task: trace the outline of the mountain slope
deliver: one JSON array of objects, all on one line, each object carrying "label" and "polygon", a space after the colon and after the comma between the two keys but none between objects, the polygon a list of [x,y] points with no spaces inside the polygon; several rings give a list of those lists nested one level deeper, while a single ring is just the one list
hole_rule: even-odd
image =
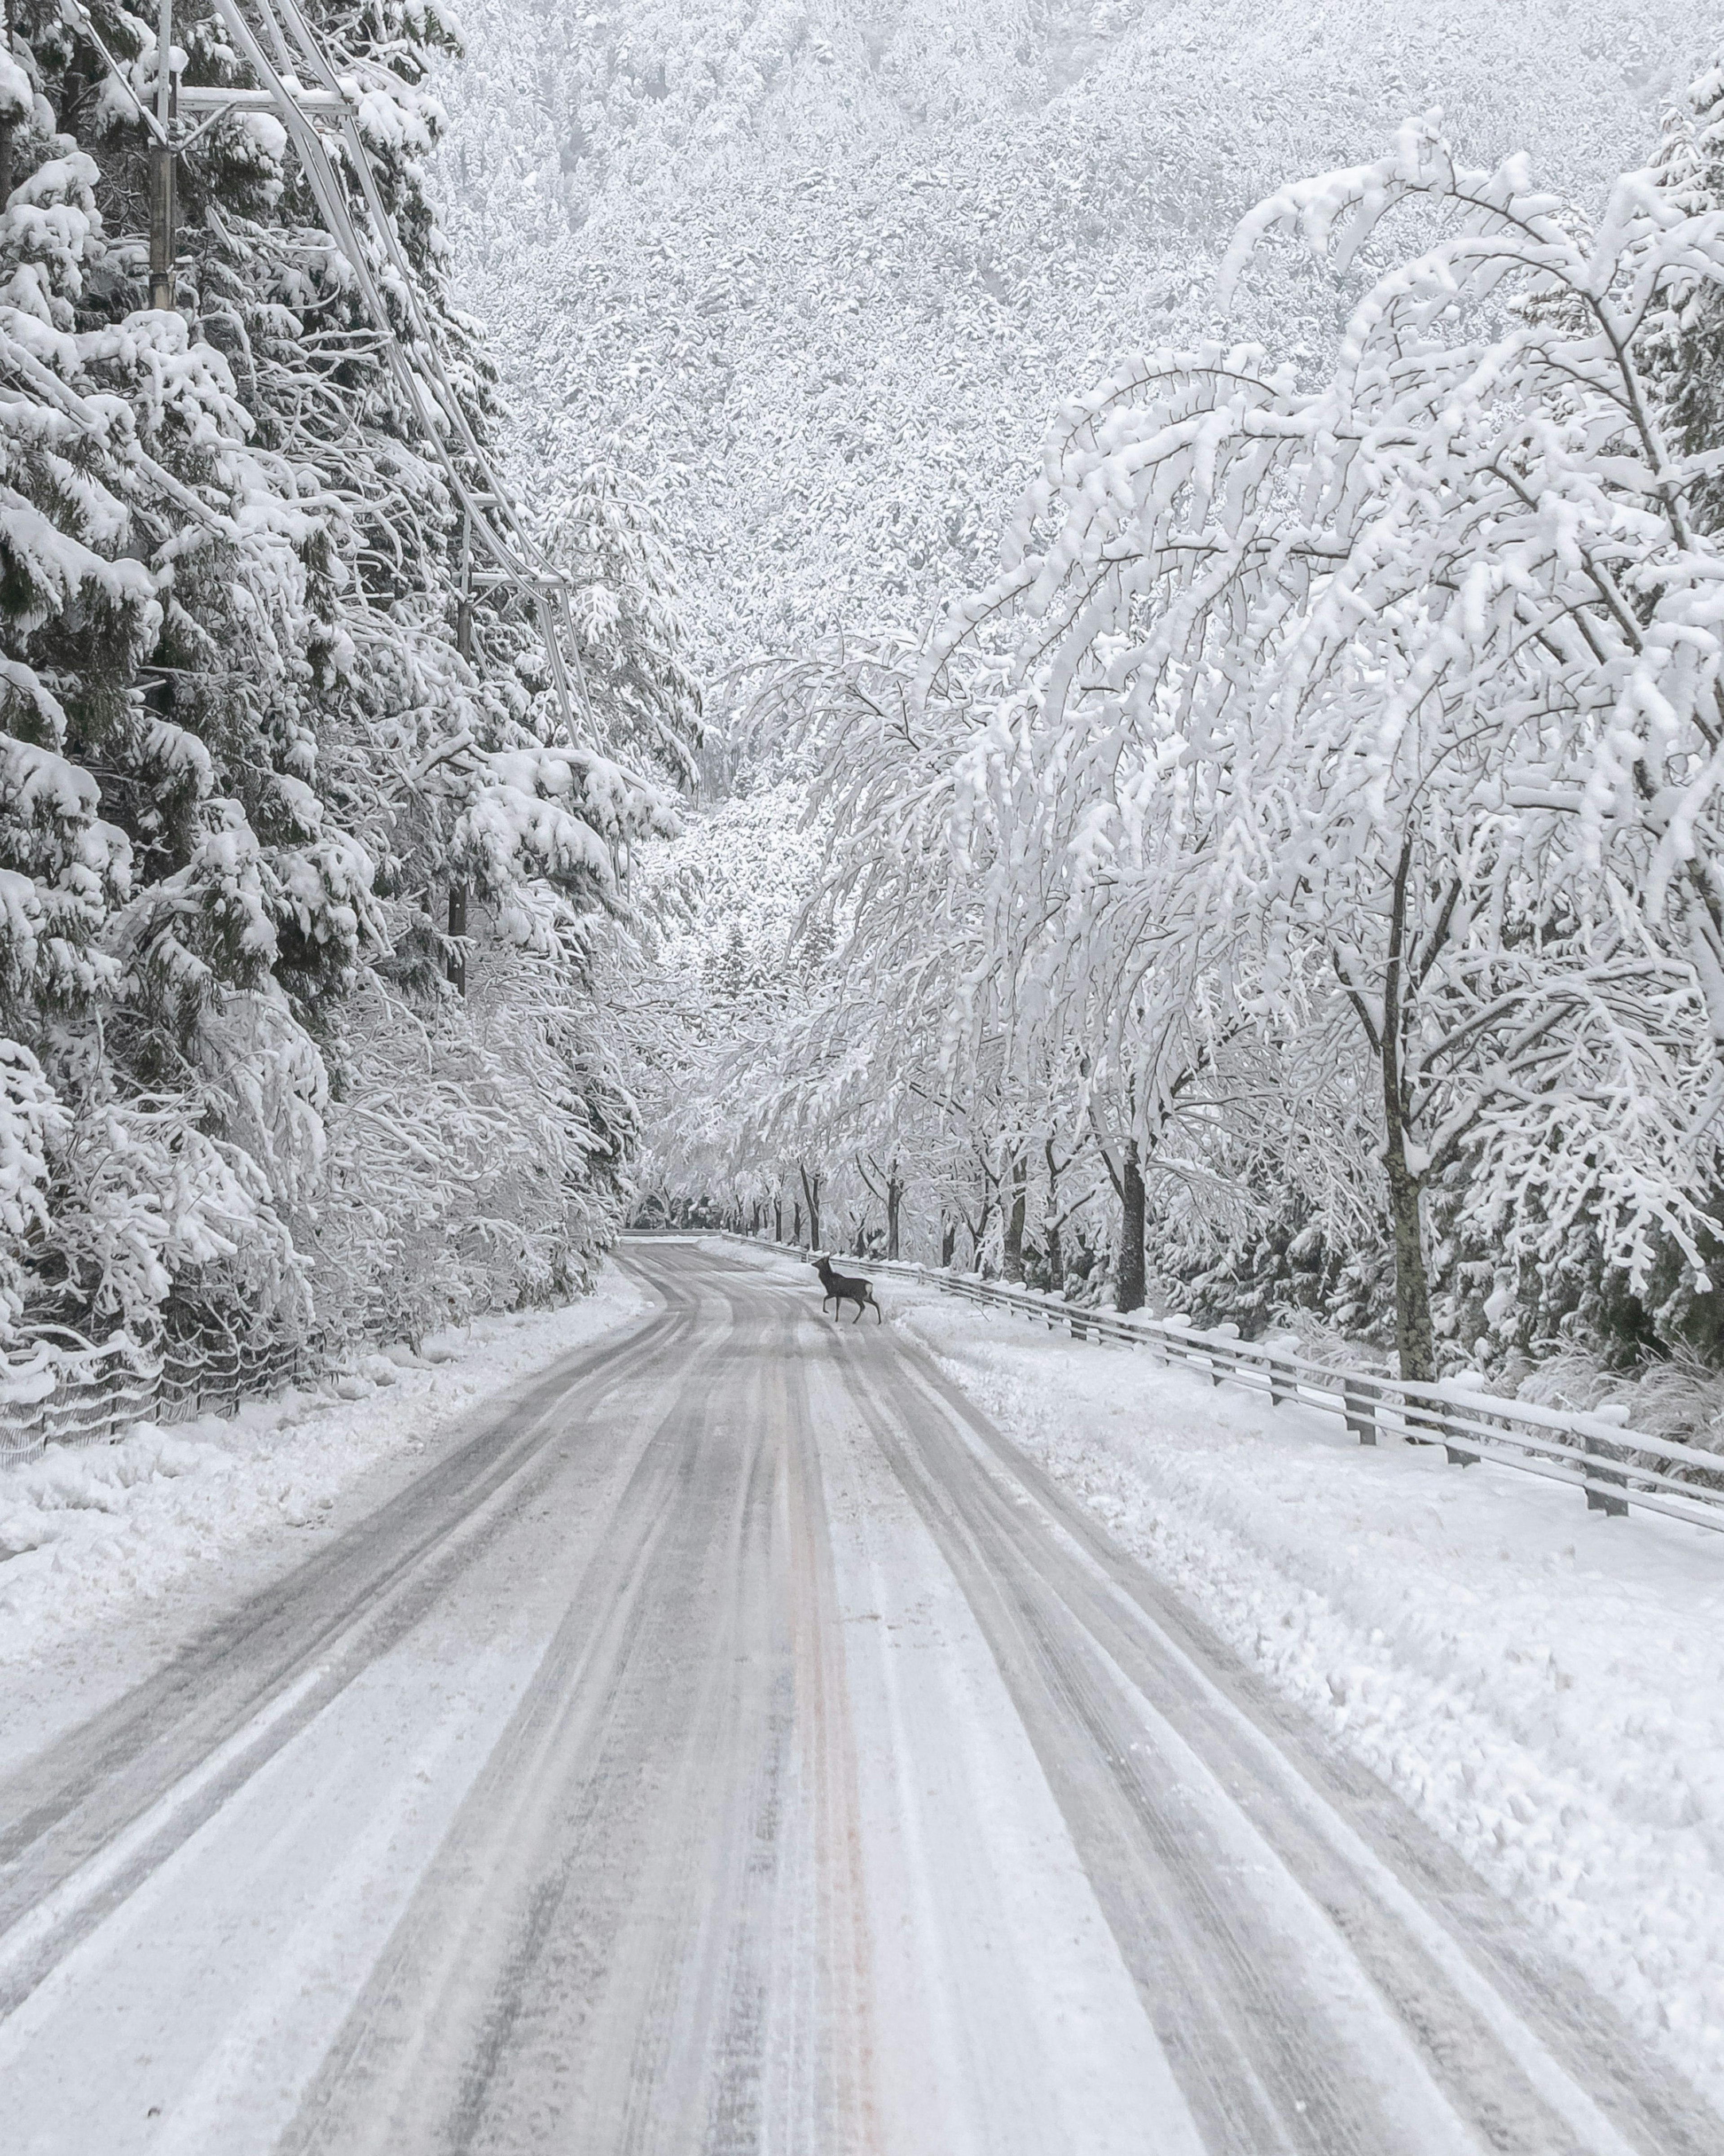
[{"label": "mountain slope", "polygon": [[[986,564],[1051,409],[1121,352],[1213,326],[1212,270],[1236,216],[1285,178],[1378,152],[1401,118],[1437,105],[1479,162],[1525,146],[1553,183],[1595,207],[1609,179],[1650,148],[1659,98],[1695,71],[1714,24],[1700,0],[1668,0],[1650,15],[1591,0],[1449,0],[1420,9],[1354,0],[1195,0],[1160,8],[1119,0],[906,0],[904,5],[644,0],[598,9],[535,0],[470,0],[467,59],[444,82],[454,126],[443,165],[459,285],[496,332],[516,410],[517,469],[552,514],[599,441],[622,428],[639,481],[663,501],[688,546],[697,627],[708,665],[798,640],[822,623],[917,615]],[[1284,329],[1290,300],[1270,264],[1240,317],[1244,330]]]}]

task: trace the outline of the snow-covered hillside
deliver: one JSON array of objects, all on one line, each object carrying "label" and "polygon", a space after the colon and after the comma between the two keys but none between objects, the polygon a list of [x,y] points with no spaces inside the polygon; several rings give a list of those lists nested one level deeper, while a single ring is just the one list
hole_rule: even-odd
[{"label": "snow-covered hillside", "polygon": [[[704,656],[714,665],[805,638],[818,624],[911,618],[993,566],[1000,529],[1055,405],[1129,351],[1190,336],[1214,320],[1213,272],[1234,218],[1290,177],[1374,155],[1404,117],[1435,107],[1475,163],[1524,147],[1556,187],[1596,207],[1614,174],[1647,153],[1659,100],[1696,72],[1715,21],[1701,0],[1671,0],[1631,20],[1613,0],[1440,0],[1429,8],[1349,0],[827,0],[827,4],[475,0],[463,9],[469,54],[442,82],[453,125],[441,169],[459,284],[495,337],[515,415],[519,472],[547,508],[609,430],[618,428],[684,536]],[[1333,314],[1280,285],[1241,317],[1254,331],[1300,310],[1313,341],[1333,330]]]}]

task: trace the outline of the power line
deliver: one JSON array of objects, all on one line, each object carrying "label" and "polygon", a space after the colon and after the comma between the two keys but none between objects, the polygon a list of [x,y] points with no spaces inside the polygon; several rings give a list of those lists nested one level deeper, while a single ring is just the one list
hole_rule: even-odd
[{"label": "power line", "polygon": [[[326,229],[352,272],[360,303],[371,320],[390,373],[444,476],[462,516],[459,603],[465,619],[476,593],[511,589],[530,609],[540,632],[569,743],[601,746],[581,660],[567,583],[531,535],[513,497],[475,432],[451,377],[382,195],[354,102],[295,0],[251,0],[258,28],[236,0],[213,0],[213,9],[256,87],[181,86],[172,66],[173,0],[160,0],[155,107],[145,104],[100,36],[85,0],[61,0],[62,12],[95,45],[151,138],[151,305],[172,307],[176,157],[229,111],[269,110],[283,121]],[[391,290],[384,292],[323,128],[338,141],[344,164],[357,184]],[[188,133],[178,123],[179,107],[208,116]],[[412,345],[404,342],[396,324],[404,313]]]}]

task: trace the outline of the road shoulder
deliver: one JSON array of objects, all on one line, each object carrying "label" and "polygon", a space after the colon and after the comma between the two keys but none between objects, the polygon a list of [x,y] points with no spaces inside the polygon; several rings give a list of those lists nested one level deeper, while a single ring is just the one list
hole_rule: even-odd
[{"label": "road shoulder", "polygon": [[360,1399],[305,1390],[248,1404],[231,1420],[212,1416],[163,1430],[143,1424],[118,1444],[78,1450],[52,1447],[40,1461],[0,1471],[0,1778],[13,1774],[49,1744],[151,1676],[185,1646],[335,1536],[358,1524],[512,1403],[548,1367],[571,1353],[626,1331],[654,1306],[643,1287],[607,1264],[592,1295],[558,1310],[495,1314],[427,1344],[425,1358],[368,1358]]}]

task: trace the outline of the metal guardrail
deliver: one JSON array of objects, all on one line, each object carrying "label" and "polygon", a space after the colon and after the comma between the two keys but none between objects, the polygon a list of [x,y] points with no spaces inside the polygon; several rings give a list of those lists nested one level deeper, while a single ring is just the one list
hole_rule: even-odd
[{"label": "metal guardrail", "polygon": [[[1621,1517],[1632,1507],[1724,1532],[1724,1455],[1625,1428],[1607,1414],[1560,1410],[1445,1383],[1422,1383],[1325,1364],[1244,1341],[1227,1329],[1208,1330],[1071,1305],[1060,1296],[942,1269],[834,1255],[835,1262],[875,1276],[899,1277],[983,1305],[1003,1307],[1079,1340],[1118,1342],[1202,1371],[1216,1385],[1229,1381],[1266,1394],[1274,1404],[1296,1402],[1342,1416],[1361,1445],[1375,1445],[1381,1435],[1419,1445],[1442,1445],[1449,1464],[1466,1466],[1485,1460],[1583,1491],[1592,1510]],[[808,1262],[807,1250],[715,1229],[701,1231]]]},{"label": "metal guardrail", "polygon": [[43,1337],[23,1356],[0,1359],[0,1468],[38,1457],[49,1444],[78,1446],[108,1443],[132,1424],[144,1420],[170,1424],[191,1420],[206,1412],[233,1413],[246,1398],[266,1394],[307,1377],[316,1359],[303,1347],[279,1342],[259,1345],[231,1334],[208,1333],[190,1338],[169,1336],[151,1348],[122,1332],[101,1343],[91,1343],[67,1330],[61,1342]]}]

